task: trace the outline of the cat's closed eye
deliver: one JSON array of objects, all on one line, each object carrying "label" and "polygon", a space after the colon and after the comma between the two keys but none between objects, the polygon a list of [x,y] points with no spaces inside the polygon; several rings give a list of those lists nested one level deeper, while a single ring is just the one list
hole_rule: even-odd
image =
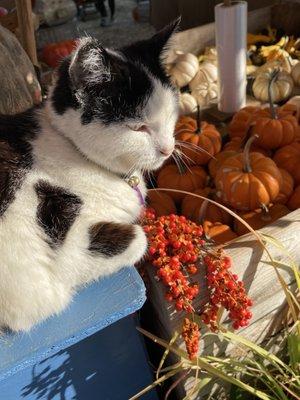
[{"label": "cat's closed eye", "polygon": [[150,134],[151,134],[151,130],[150,129],[147,125],[143,124],[139,125],[135,125],[133,126],[127,125],[129,128],[130,129],[137,132],[144,132]]}]

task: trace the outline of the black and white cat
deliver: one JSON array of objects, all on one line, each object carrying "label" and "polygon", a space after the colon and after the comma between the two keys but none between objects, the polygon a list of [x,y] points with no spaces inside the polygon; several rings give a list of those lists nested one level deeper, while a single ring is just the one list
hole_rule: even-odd
[{"label": "black and white cat", "polygon": [[178,23],[174,23],[148,40],[139,42],[120,50],[104,49],[97,40],[90,38],[82,39],[73,55],[63,61],[57,73],[57,77],[44,106],[12,117],[0,116],[0,327],[7,327],[15,331],[29,330],[34,324],[64,309],[68,304],[77,288],[102,276],[113,273],[125,265],[132,265],[143,257],[147,246],[146,238],[142,229],[136,222],[141,210],[140,195],[126,182],[126,177],[136,176],[140,177],[139,190],[145,197],[146,192],[142,171],[158,169],[174,150],[174,128],[178,113],[178,101],[176,92],[170,83],[161,66],[161,57]]}]

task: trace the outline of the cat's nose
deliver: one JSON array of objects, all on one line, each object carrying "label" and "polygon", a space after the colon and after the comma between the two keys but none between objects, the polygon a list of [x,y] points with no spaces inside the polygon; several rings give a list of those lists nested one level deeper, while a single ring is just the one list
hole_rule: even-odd
[{"label": "cat's nose", "polygon": [[172,156],[171,155],[173,151],[173,148],[162,148],[159,151],[161,152],[159,153],[166,157]]}]

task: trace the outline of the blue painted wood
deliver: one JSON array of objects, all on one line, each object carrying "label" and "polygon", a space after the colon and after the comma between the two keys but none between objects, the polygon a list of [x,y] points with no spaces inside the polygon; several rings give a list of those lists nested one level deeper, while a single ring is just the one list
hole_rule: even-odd
[{"label": "blue painted wood", "polygon": [[8,334],[0,337],[0,382],[5,379],[23,369],[28,368],[64,349],[84,339],[107,326],[139,309],[145,301],[145,288],[139,275],[133,267],[126,267],[118,272],[91,285],[78,293],[69,308],[58,316],[53,317],[32,329],[29,333],[15,334]]},{"label": "blue painted wood", "polygon": [[[69,347],[34,365],[8,377],[0,383],[0,399],[8,400],[127,400],[153,381],[150,372],[141,338],[135,328],[138,322],[134,315],[124,318],[93,335]],[[141,397],[145,400],[158,400],[155,390]]]}]

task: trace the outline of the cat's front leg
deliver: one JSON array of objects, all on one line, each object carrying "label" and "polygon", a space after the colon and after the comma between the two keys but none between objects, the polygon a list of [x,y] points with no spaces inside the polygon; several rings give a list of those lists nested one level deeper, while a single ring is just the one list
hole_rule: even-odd
[{"label": "cat's front leg", "polygon": [[95,256],[100,256],[106,259],[114,271],[126,265],[132,265],[141,260],[145,253],[147,248],[147,239],[143,230],[139,225],[110,222],[100,222],[93,225],[89,228],[89,251]]}]

